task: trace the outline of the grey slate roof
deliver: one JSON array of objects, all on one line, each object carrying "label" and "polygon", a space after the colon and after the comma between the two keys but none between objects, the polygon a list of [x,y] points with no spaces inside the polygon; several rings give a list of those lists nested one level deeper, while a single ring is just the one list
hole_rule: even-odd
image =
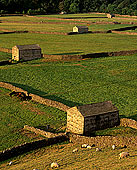
[{"label": "grey slate roof", "polygon": [[85,105],[81,106],[78,106],[77,108],[80,113],[85,117],[97,115],[104,114],[110,112],[114,112],[119,110],[113,105],[111,101],[105,101],[105,102],[90,104]]},{"label": "grey slate roof", "polygon": [[34,44],[30,45],[16,45],[16,47],[20,50],[34,49],[41,49],[39,45],[37,44]]}]

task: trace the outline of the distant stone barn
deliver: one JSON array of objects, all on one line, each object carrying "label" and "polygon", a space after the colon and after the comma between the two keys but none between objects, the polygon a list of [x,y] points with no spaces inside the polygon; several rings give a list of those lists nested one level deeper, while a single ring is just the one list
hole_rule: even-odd
[{"label": "distant stone barn", "polygon": [[74,27],[73,28],[73,32],[82,33],[88,33],[88,27],[86,26],[76,26]]},{"label": "distant stone barn", "polygon": [[112,18],[116,16],[113,14],[107,14],[107,18]]},{"label": "distant stone barn", "polygon": [[42,57],[41,50],[40,46],[36,44],[32,44],[34,45],[17,45],[12,48],[12,59],[17,61],[24,60],[24,61],[31,60],[35,59],[40,58]]},{"label": "distant stone barn", "polygon": [[84,135],[88,135],[94,132],[94,131],[103,129],[110,128],[116,126],[120,124],[119,116],[119,112],[117,108],[113,105],[111,101],[105,101],[105,102],[90,104],[85,105],[81,106],[73,107],[67,110],[67,131],[69,131],[73,133]]}]

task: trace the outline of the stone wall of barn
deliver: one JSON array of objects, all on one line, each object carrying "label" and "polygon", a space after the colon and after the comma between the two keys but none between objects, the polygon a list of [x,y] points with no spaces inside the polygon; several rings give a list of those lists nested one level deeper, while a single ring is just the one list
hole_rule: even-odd
[{"label": "stone wall of barn", "polygon": [[89,134],[96,130],[104,129],[116,126],[120,124],[119,115],[118,111],[110,113],[109,113],[98,115],[87,117],[85,117],[84,122],[84,134]]},{"label": "stone wall of barn", "polygon": [[18,61],[19,61],[19,52],[16,46],[15,45],[12,49],[12,59]]},{"label": "stone wall of barn", "polygon": [[22,59],[22,60],[26,61],[35,59],[40,58],[42,57],[41,50],[42,49],[33,49],[19,50],[16,46],[12,48],[12,59],[18,61]]},{"label": "stone wall of barn", "polygon": [[19,53],[20,59],[23,59],[24,61],[31,60],[38,58],[41,58],[42,54],[41,56],[41,49],[28,49],[24,50],[20,50]]},{"label": "stone wall of barn", "polygon": [[84,118],[81,114],[77,109],[78,108],[74,107],[68,110],[67,111],[67,131],[68,131],[78,134],[83,134],[84,130]]}]

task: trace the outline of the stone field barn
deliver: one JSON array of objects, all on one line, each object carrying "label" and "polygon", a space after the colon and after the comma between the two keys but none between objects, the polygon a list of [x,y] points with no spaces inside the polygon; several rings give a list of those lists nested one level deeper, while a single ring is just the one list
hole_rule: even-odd
[{"label": "stone field barn", "polygon": [[107,18],[112,18],[116,16],[113,14],[107,14]]},{"label": "stone field barn", "polygon": [[89,135],[95,131],[98,130],[109,128],[116,126],[120,124],[119,116],[119,112],[117,108],[113,105],[111,101],[105,101],[105,102],[90,104],[85,105],[81,106],[73,107],[67,110],[67,131],[69,131],[73,133],[84,135]]},{"label": "stone field barn", "polygon": [[76,26],[74,27],[73,28],[73,32],[82,33],[88,33],[88,27],[86,26]]},{"label": "stone field barn", "polygon": [[31,60],[35,59],[40,58],[42,57],[41,50],[40,46],[36,44],[32,44],[34,45],[17,45],[12,48],[12,60],[20,61],[21,60],[28,61],[26,60]]}]

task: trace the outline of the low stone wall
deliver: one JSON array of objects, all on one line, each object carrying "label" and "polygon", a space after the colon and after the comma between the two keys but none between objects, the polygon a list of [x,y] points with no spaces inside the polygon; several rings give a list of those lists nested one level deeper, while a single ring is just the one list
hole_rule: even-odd
[{"label": "low stone wall", "polygon": [[[96,58],[107,57],[118,56],[131,55],[137,53],[137,50],[127,50],[129,51],[125,51],[111,52],[107,52],[95,53],[80,55],[51,55],[43,54],[43,58],[47,61],[59,61],[57,60],[68,61],[79,60],[87,58]],[[12,50],[10,49],[4,48],[0,48],[0,51],[10,53],[12,53]]]},{"label": "low stone wall", "polygon": [[1,52],[12,53],[12,50],[7,48],[4,48],[0,47],[0,50]]},{"label": "low stone wall", "polygon": [[59,32],[48,32],[36,31],[28,31],[28,33],[32,33],[43,34],[48,34],[61,35],[69,35],[67,33]]},{"label": "low stone wall", "polygon": [[130,119],[126,118],[122,118],[121,120],[120,118],[120,125],[124,127],[130,127],[136,129],[137,129],[137,121]]},{"label": "low stone wall", "polygon": [[44,139],[28,143],[23,144],[12,148],[10,148],[1,152],[0,153],[0,161],[3,161],[19,155],[33,150],[47,146],[61,142],[69,140],[68,139],[68,137],[64,135],[65,136],[61,135],[63,136],[57,136],[53,138]]},{"label": "low stone wall", "polygon": [[127,137],[115,136],[117,137],[111,136],[104,136],[90,137],[82,136],[74,134],[70,134],[69,137],[71,142],[75,143],[82,144],[86,143],[92,146],[93,145],[97,146],[95,147],[100,147],[102,148],[107,147],[111,147],[114,143],[117,147],[121,147],[125,145],[128,146],[137,147],[137,136],[133,137]]},{"label": "low stone wall", "polygon": [[67,61],[80,60],[82,59],[82,56],[80,55],[49,55],[43,54],[43,58],[47,60],[48,61],[55,61],[60,60]]},{"label": "low stone wall", "polygon": [[42,130],[41,130],[37,128],[31,127],[27,125],[26,126],[25,124],[24,129],[35,133],[43,136],[49,138],[51,138],[59,136],[64,136],[64,133],[55,133],[57,134],[49,132]]},{"label": "low stone wall", "polygon": [[137,33],[135,32],[126,32],[116,31],[112,31],[112,33],[120,34],[133,35],[137,35]]},{"label": "low stone wall", "polygon": [[137,28],[137,26],[133,26],[131,27],[127,27],[115,29],[111,30],[113,31],[120,31],[133,30]]},{"label": "low stone wall", "polygon": [[[66,109],[67,111],[70,107],[63,104],[59,102],[48,99],[43,98],[37,95],[30,93],[30,95],[32,98],[32,100],[45,105],[57,108],[66,112]],[[13,91],[20,92],[24,92],[27,96],[27,91],[24,90],[18,87],[16,87],[9,83],[1,82],[0,83],[0,87],[2,87],[10,90]]]},{"label": "low stone wall", "polygon": [[[82,136],[74,134],[69,134],[70,141],[72,141],[74,143],[78,143],[82,144],[85,143],[92,145],[94,145],[98,147],[111,147],[114,143],[115,145],[120,147],[125,145],[135,147],[137,147],[137,136],[131,137],[113,136],[104,136],[90,137]],[[122,118],[121,120],[120,118],[120,126],[129,127],[136,129],[137,129],[137,121],[130,119],[126,118]]]}]

